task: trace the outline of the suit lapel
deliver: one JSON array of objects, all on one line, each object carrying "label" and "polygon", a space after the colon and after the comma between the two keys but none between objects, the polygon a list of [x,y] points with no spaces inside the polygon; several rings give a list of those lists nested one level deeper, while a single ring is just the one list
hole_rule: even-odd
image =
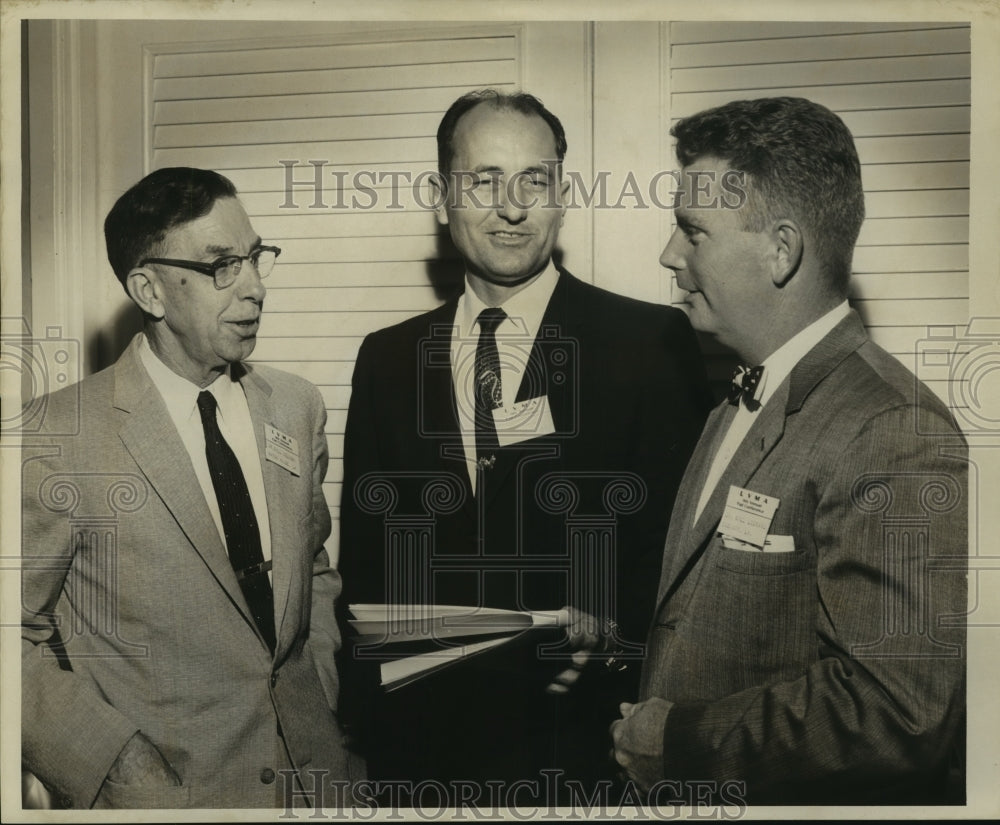
[{"label": "suit lapel", "polygon": [[[272,574],[271,579],[274,602],[276,635],[276,654],[283,650],[292,639],[283,639],[284,618],[287,611],[293,576],[298,560],[285,550],[292,545],[288,539],[297,535],[299,525],[294,522],[296,511],[287,499],[289,471],[266,458],[265,424],[271,424],[280,430],[288,432],[277,419],[272,400],[271,386],[258,375],[233,366],[241,371],[240,379],[250,410],[263,478],[271,541]],[[311,445],[300,445],[300,474],[310,474]]]},{"label": "suit lapel", "polygon": [[[744,486],[749,480],[771,450],[783,435],[786,417],[785,410],[788,386],[786,381],[778,390],[767,405],[760,412],[717,483],[691,532],[691,541],[684,550],[693,550],[703,543],[707,537],[713,533],[720,520],[731,485]],[[733,417],[727,417],[730,424]],[[709,464],[714,456],[709,456]]]},{"label": "suit lapel", "polygon": [[[557,432],[568,429],[567,421],[570,417],[568,393],[573,391],[573,382],[567,380],[558,385],[551,380],[552,365],[548,363],[548,353],[554,343],[566,336],[566,315],[567,291],[571,288],[572,276],[560,270],[559,279],[546,307],[515,397],[516,403],[541,396],[547,398],[554,426]],[[496,463],[493,468],[487,471],[486,498],[485,505],[489,507],[506,478],[527,454],[537,455],[543,447],[555,452],[560,448],[543,437],[538,437],[498,450]]]},{"label": "suit lapel", "polygon": [[[459,424],[451,358],[451,348],[457,303],[457,299],[442,306],[430,316],[426,338],[418,342],[419,420],[419,439],[433,452],[431,466],[437,466],[444,472],[457,474],[461,480],[465,494],[462,510],[471,520],[477,519],[476,504],[469,476]],[[412,421],[403,423],[413,427]]]},{"label": "suit lapel", "polygon": [[678,493],[670,523],[678,529],[691,530],[697,505],[714,456],[735,415],[736,409],[727,402],[714,409],[708,419],[690,460]]},{"label": "suit lapel", "polygon": [[138,335],[115,367],[115,407],[130,414],[119,431],[119,437],[150,485],[156,492],[204,563],[239,610],[253,624],[228,557],[227,552],[207,504],[184,445],[170,417],[165,404],[138,358]]},{"label": "suit lapel", "polygon": [[697,502],[714,455],[734,415],[732,406],[725,402],[714,411],[698,444],[682,483],[682,491],[672,515],[666,545],[664,566],[660,584],[657,612],[692,568],[718,526],[731,485],[746,486],[757,470],[783,437],[787,418],[799,411],[810,393],[846,358],[868,339],[860,319],[853,311],[803,357],[760,412],[714,489],[696,523],[691,527]]}]

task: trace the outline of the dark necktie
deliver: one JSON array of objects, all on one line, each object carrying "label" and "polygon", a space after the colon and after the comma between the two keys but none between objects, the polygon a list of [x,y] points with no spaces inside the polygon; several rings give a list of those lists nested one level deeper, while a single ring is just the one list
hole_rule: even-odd
[{"label": "dark necktie", "polygon": [[756,396],[759,384],[764,371],[764,366],[747,367],[738,365],[733,372],[732,381],[728,395],[728,402],[736,407],[742,398],[745,407],[752,412],[760,408],[760,403]]},{"label": "dark necktie", "polygon": [[207,461],[220,512],[229,558],[257,626],[273,653],[275,644],[273,596],[267,572],[270,566],[264,563],[259,530],[246,481],[235,454],[223,438],[217,424],[215,398],[209,391],[201,391],[197,400],[205,435]]},{"label": "dark necktie", "polygon": [[502,406],[502,393],[500,363],[496,340],[496,328],[507,318],[506,313],[501,308],[487,308],[480,313],[478,320],[480,330],[475,359],[475,428],[477,460],[481,469],[492,467],[498,442],[492,411]]}]

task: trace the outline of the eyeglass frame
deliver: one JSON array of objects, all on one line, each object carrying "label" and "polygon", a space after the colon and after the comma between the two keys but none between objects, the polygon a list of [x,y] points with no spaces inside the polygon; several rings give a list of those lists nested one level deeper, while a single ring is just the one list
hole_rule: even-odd
[{"label": "eyeglass frame", "polygon": [[[273,252],[275,257],[275,263],[282,250],[278,247],[267,245],[258,245],[246,256],[231,255],[223,256],[210,263],[199,262],[179,259],[148,257],[139,262],[136,266],[141,267],[151,263],[173,266],[195,271],[212,278],[215,288],[220,290],[229,288],[235,282],[242,270],[243,261],[249,261],[257,270],[257,263],[252,258],[264,252]],[[232,282],[223,286],[219,286],[216,277],[216,272],[234,260],[240,262],[240,268],[236,273]],[[262,280],[270,274],[270,269],[266,275],[260,275],[258,269],[258,275]]]}]

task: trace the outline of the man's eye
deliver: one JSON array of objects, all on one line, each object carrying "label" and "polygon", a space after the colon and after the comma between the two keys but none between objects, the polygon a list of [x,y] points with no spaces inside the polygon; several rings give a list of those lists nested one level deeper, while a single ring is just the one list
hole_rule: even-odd
[{"label": "man's eye", "polygon": [[[225,269],[229,268],[238,262],[241,262],[242,259],[237,256],[228,256],[216,260],[212,265],[215,270]],[[259,249],[256,253],[259,254]]]}]

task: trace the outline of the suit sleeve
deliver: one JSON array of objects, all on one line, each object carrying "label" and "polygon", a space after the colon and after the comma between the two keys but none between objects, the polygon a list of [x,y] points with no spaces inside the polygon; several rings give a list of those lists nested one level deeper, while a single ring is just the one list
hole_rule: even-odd
[{"label": "suit sleeve", "polygon": [[[61,647],[60,627],[65,628],[68,616],[56,612],[76,550],[66,512],[55,512],[42,502],[42,484],[54,473],[67,476],[60,453],[69,446],[63,443],[46,448],[48,455],[36,458],[25,454],[22,478],[22,649],[21,675],[22,711],[22,762],[68,807],[91,807],[114,760],[139,726],[110,705],[90,681],[73,672],[59,654]],[[71,500],[75,489],[70,481],[51,495]]]},{"label": "suit sleeve", "polygon": [[315,546],[309,549],[313,554],[313,569],[311,603],[309,626],[309,643],[322,686],[331,710],[336,711],[338,706],[339,684],[335,656],[342,642],[336,619],[335,606],[341,593],[341,579],[337,570],[330,562],[324,542],[329,535],[331,526],[329,509],[322,488],[327,473],[329,453],[325,427],[327,417],[324,402],[316,390],[312,402],[315,422],[311,439],[312,473],[313,523],[310,535],[314,537]]},{"label": "suit sleeve", "polygon": [[810,788],[851,793],[866,784],[881,788],[940,766],[964,711],[964,618],[966,606],[967,514],[967,462],[957,437],[946,447],[941,440],[917,434],[911,408],[896,408],[873,417],[843,449],[841,463],[829,466],[829,477],[802,494],[811,507],[818,562],[817,575],[816,660],[796,678],[751,687],[712,702],[679,702],[671,708],[664,729],[664,773],[667,778],[745,780],[751,799],[789,792],[810,799]]}]

